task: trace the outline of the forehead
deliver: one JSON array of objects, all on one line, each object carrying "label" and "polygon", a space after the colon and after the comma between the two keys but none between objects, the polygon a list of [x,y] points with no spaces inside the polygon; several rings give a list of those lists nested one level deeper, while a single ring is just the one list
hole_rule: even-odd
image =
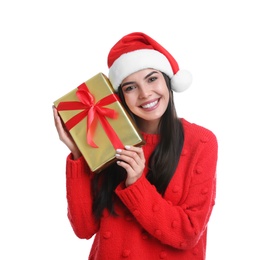
[{"label": "forehead", "polygon": [[155,69],[149,68],[145,69],[143,69],[135,72],[131,74],[124,79],[122,83],[130,81],[135,81],[141,79],[147,78],[150,75],[154,74],[161,73],[161,72]]}]

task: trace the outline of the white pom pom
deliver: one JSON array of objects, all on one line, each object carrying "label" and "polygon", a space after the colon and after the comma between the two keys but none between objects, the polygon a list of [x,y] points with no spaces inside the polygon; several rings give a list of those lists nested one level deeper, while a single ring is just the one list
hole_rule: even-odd
[{"label": "white pom pom", "polygon": [[180,70],[171,78],[171,82],[172,90],[176,92],[182,92],[189,88],[189,87],[192,83],[192,76],[190,72],[185,70]]}]

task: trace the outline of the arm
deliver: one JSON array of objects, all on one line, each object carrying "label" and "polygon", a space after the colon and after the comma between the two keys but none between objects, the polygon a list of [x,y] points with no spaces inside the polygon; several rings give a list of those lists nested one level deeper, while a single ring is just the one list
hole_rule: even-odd
[{"label": "arm", "polygon": [[[199,240],[205,231],[214,205],[215,196],[217,149],[217,142],[214,135],[209,134],[207,142],[200,142],[198,139],[198,146],[192,158],[190,158],[189,166],[185,169],[190,172],[174,173],[177,174],[189,174],[189,176],[184,184],[177,182],[180,186],[184,185],[181,189],[184,193],[176,206],[168,201],[173,196],[180,191],[176,191],[174,186],[169,185],[165,199],[156,190],[154,186],[149,183],[147,179],[143,176],[133,184],[126,188],[123,183],[117,187],[116,193],[141,225],[146,230],[153,236],[160,240],[162,243],[167,244],[175,248],[186,250],[193,247]],[[202,172],[196,175],[196,169]],[[187,155],[185,159],[189,160]]]},{"label": "arm", "polygon": [[80,238],[90,239],[98,230],[98,224],[94,217],[92,210],[93,201],[90,188],[92,175],[93,175],[85,161],[83,156],[76,160],[72,160],[72,154],[70,154],[67,159],[66,170],[66,187],[67,191],[68,213],[68,217],[72,227],[76,235]]},{"label": "arm", "polygon": [[92,213],[92,199],[90,189],[92,173],[89,169],[86,163],[77,146],[73,140],[71,136],[65,127],[56,109],[53,105],[53,114],[55,126],[59,136],[59,138],[69,149],[72,153],[67,157],[66,166],[66,187],[67,191],[68,213],[68,217],[72,227],[76,235],[80,238],[84,238],[88,239],[93,236],[98,228]]}]

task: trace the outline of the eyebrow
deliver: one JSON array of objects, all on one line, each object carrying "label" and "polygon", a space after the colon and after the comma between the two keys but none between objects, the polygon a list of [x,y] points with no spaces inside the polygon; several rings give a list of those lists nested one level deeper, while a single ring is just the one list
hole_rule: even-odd
[{"label": "eyebrow", "polygon": [[[151,72],[144,77],[144,79],[146,79],[156,73],[159,73],[157,71],[153,71]],[[121,87],[125,87],[123,86],[135,83],[131,81],[132,82],[127,82],[121,85]]]}]

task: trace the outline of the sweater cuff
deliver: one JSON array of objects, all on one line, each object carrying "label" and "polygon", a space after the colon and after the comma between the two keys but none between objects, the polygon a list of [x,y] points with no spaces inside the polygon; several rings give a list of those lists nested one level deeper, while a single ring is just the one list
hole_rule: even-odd
[{"label": "sweater cuff", "polygon": [[89,168],[83,156],[82,156],[75,160],[74,161],[73,156],[71,152],[67,157],[66,162],[66,174],[68,178],[79,178],[85,172],[90,172]]},{"label": "sweater cuff", "polygon": [[125,187],[125,183],[123,182],[119,184],[115,190],[115,191],[118,196],[127,207],[132,208],[136,208],[138,204],[140,204],[148,199],[148,196],[150,196],[150,193],[153,194],[153,192],[156,192],[156,188],[148,181],[144,175],[142,175],[137,181],[128,187]]}]

